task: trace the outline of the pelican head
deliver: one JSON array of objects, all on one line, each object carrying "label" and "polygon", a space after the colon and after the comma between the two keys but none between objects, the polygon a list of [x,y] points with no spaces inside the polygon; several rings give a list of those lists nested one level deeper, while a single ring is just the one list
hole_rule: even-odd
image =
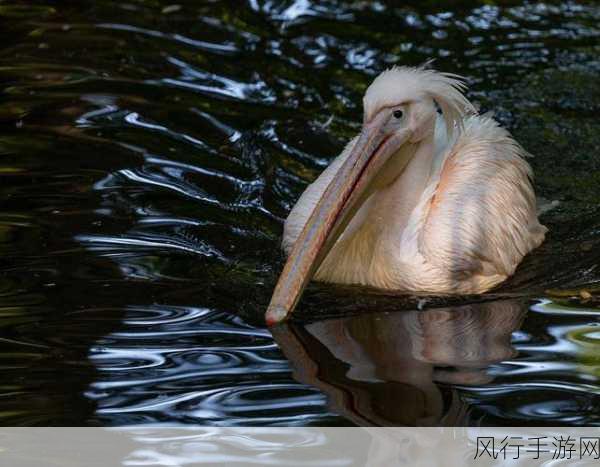
[{"label": "pelican head", "polygon": [[462,125],[465,114],[474,110],[472,104],[462,95],[464,84],[459,76],[423,68],[395,67],[380,74],[368,88],[363,99],[364,114],[362,130],[346,149],[350,152],[320,198],[293,247],[275,290],[266,314],[267,324],[273,324],[286,318],[295,306],[303,290],[341,234],[365,201],[376,191],[394,182],[402,173],[410,161],[423,153],[419,149],[422,142],[434,134],[439,106],[449,135]]}]

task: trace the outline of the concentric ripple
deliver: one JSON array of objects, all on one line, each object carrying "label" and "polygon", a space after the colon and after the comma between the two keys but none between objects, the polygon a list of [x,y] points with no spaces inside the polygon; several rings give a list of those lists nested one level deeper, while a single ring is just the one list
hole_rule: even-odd
[{"label": "concentric ripple", "polygon": [[289,366],[268,331],[247,325],[238,318],[227,316],[204,309],[155,307],[128,311],[123,318],[123,325],[119,331],[106,336],[91,349],[91,358],[99,372],[99,377],[87,392],[87,396],[98,401],[98,414],[101,419],[117,420],[123,424],[152,419],[218,425],[324,423],[330,418],[325,405],[325,398],[315,390],[289,380]]}]

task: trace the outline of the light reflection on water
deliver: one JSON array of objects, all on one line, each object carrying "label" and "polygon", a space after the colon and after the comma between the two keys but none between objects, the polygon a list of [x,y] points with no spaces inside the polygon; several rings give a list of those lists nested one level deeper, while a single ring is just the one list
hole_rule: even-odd
[{"label": "light reflection on water", "polygon": [[[125,316],[123,329],[105,337],[91,351],[91,357],[100,372],[100,378],[92,384],[87,394],[92,398],[98,398],[100,417],[114,414],[127,423],[148,420],[169,420],[180,423],[233,424],[281,424],[316,423],[321,420],[327,420],[327,414],[310,408],[324,409],[324,397],[316,391],[289,379],[289,366],[267,330],[255,328],[232,316],[222,316],[209,310],[181,308],[167,309],[157,307],[153,309],[135,309]],[[127,372],[126,380],[120,376],[121,372]]]},{"label": "light reflection on water", "polygon": [[[594,2],[472,2],[468,4],[417,2],[314,2],[306,1],[215,3],[179,2],[181,9],[171,10],[167,2],[86,2],[51,6],[1,3],[0,20],[8,19],[0,35],[0,194],[5,202],[0,211],[0,321],[3,331],[0,424],[120,424],[299,425],[421,423],[495,424],[598,424],[598,302],[563,298],[535,300],[549,288],[597,287],[600,244],[600,159],[597,152],[600,9]],[[417,64],[433,57],[440,69],[468,75],[471,97],[484,111],[492,109],[532,154],[538,193],[561,204],[543,219],[552,231],[547,243],[528,260],[495,300],[474,304],[431,300],[418,312],[416,299],[385,298],[362,290],[314,286],[306,296],[294,324],[270,334],[262,325],[262,314],[282,262],[278,247],[284,217],[307,184],[314,179],[359,127],[362,91],[376,73],[393,64]]]},{"label": "light reflection on water", "polygon": [[[536,423],[592,424],[598,422],[595,406],[598,394],[598,361],[586,365],[585,352],[569,335],[581,329],[588,340],[595,336],[588,332],[600,314],[570,312],[570,325],[548,324],[546,336],[527,323],[527,303],[513,299],[481,304],[417,311],[369,313],[305,324],[282,325],[274,329],[275,341],[269,332],[244,323],[241,319],[219,316],[210,310],[179,308],[132,309],[124,318],[121,329],[105,337],[91,350],[91,358],[101,373],[86,394],[99,402],[98,414],[103,418],[117,417],[122,424],[161,421],[223,425],[251,425],[330,424],[336,413],[359,425],[449,425],[477,424],[484,414],[501,423],[512,419],[528,425],[532,416]],[[547,301],[532,307],[529,315],[558,314]],[[290,362],[296,381],[290,380]],[[534,323],[541,316],[529,316]],[[496,399],[495,407],[487,406]]]}]

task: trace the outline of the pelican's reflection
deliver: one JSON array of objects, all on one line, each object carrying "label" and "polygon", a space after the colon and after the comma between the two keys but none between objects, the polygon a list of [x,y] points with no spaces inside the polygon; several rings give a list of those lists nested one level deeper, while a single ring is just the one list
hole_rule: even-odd
[{"label": "pelican's reflection", "polygon": [[519,327],[527,309],[524,303],[514,299],[448,308],[390,313],[371,313],[301,325],[297,324],[285,324],[271,328],[274,337],[293,367],[295,376],[300,381],[317,387],[327,395],[331,409],[361,425],[460,425],[464,423],[466,406],[458,399],[456,391],[450,389],[442,391],[436,382],[465,385],[490,383],[492,378],[486,370],[490,365],[513,357],[517,351],[511,346],[511,333]]}]

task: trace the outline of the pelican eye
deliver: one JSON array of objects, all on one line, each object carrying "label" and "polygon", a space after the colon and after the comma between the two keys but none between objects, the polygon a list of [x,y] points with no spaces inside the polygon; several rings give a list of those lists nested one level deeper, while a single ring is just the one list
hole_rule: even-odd
[{"label": "pelican eye", "polygon": [[393,117],[397,119],[401,119],[403,116],[403,111],[398,109],[393,111]]}]

